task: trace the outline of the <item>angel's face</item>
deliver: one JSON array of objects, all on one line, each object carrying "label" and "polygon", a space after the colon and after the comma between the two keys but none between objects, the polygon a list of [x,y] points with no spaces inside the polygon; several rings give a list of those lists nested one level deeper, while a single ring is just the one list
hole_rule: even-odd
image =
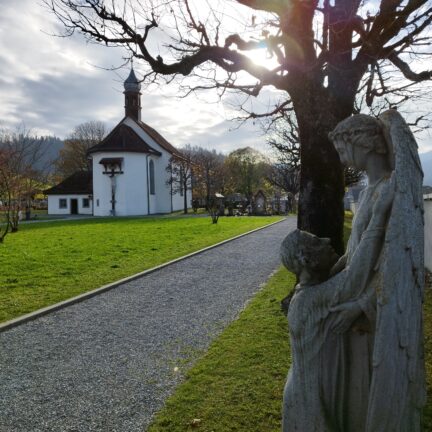
[{"label": "angel's face", "polygon": [[340,160],[343,165],[345,166],[349,166],[351,165],[353,161],[352,152],[352,148],[351,144],[347,143],[342,137],[338,137],[334,142],[335,147],[339,155]]},{"label": "angel's face", "polygon": [[338,152],[341,163],[345,166],[350,167],[354,167],[358,169],[365,169],[366,163],[367,154],[364,148],[360,146],[352,144],[341,139],[336,139],[334,143],[335,147]]}]

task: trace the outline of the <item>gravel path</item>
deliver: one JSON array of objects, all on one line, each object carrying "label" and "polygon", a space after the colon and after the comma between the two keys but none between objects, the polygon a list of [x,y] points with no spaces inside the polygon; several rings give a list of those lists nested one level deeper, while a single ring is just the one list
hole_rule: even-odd
[{"label": "gravel path", "polygon": [[279,245],[284,236],[295,227],[295,218],[290,218],[280,223],[167,267],[105,293],[9,330],[0,334],[0,432],[76,431],[93,431],[126,432],[143,431],[151,420],[152,415],[162,407],[165,400],[181,379],[184,371],[209,345],[228,323],[235,319],[246,303],[279,265]]}]

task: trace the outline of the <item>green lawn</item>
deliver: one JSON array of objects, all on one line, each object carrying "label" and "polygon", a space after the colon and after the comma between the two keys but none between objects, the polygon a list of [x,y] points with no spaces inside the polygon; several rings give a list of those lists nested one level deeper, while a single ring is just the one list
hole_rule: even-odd
[{"label": "green lawn", "polygon": [[281,219],[277,217],[220,218],[218,224],[211,224],[210,218],[125,218],[48,222],[21,225],[19,232],[6,236],[4,244],[0,244],[0,322],[10,319],[71,297],[141,271],[234,236]]},{"label": "green lawn", "polygon": [[[52,220],[63,219],[66,217],[63,215],[48,215],[48,213],[46,209],[43,210],[39,209],[31,209],[31,220]],[[0,211],[0,223],[5,223],[5,213]],[[23,219],[22,222],[27,223],[25,219],[25,212],[23,209],[22,214]],[[71,215],[67,215],[65,216],[69,216]]]}]

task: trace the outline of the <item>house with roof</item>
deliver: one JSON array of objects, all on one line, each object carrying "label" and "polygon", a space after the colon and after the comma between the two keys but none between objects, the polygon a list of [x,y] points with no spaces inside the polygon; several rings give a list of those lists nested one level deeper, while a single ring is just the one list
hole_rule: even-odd
[{"label": "house with roof", "polygon": [[187,202],[191,203],[192,196],[190,189],[173,194],[171,185],[167,182],[169,174],[166,169],[172,156],[181,157],[181,153],[157,131],[141,120],[141,86],[133,69],[124,83],[125,107],[125,116],[102,142],[88,149],[88,155],[92,160],[92,173],[76,173],[48,191],[48,214],[92,214],[96,216],[127,216],[166,213],[183,209],[184,194],[187,193]]},{"label": "house with roof", "polygon": [[92,171],[78,171],[73,174],[57,185],[45,192],[48,196],[48,213],[59,215],[76,214],[93,215],[92,204],[93,187],[92,180]]}]

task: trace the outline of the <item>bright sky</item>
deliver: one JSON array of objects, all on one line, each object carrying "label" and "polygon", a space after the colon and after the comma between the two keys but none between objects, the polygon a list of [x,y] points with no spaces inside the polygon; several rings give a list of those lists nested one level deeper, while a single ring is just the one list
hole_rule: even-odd
[{"label": "bright sky", "polygon": [[[126,68],[118,71],[106,70],[123,64],[124,51],[85,43],[81,37],[67,38],[52,37],[51,33],[58,33],[61,29],[51,14],[35,0],[0,0],[0,71],[0,127],[12,127],[22,124],[40,134],[52,134],[64,138],[77,125],[88,120],[103,120],[111,129],[124,115],[123,81],[130,71]],[[189,144],[212,148],[225,153],[248,145],[262,151],[266,149],[265,139],[260,128],[251,122],[241,125],[227,120],[237,115],[232,106],[234,97],[227,98],[224,104],[215,102],[214,92],[210,97],[211,91],[183,99],[176,98],[177,87],[173,85],[162,88],[153,87],[143,90],[142,101],[142,119],[156,129],[173,144],[179,147]],[[419,142],[421,152],[432,150],[432,140],[427,134]],[[262,103],[272,103],[273,95],[268,91]]]},{"label": "bright sky", "polygon": [[[124,112],[123,82],[129,72],[128,68],[117,71],[105,70],[122,65],[125,51],[86,43],[82,38],[59,38],[49,35],[61,31],[52,15],[35,0],[0,0],[0,47],[0,71],[0,127],[13,127],[22,123],[40,134],[52,134],[64,138],[77,125],[88,120],[103,120],[110,128],[123,118]],[[265,139],[259,127],[249,122],[239,128],[239,124],[228,120],[236,116],[229,104],[210,103],[206,94],[180,99],[175,97],[177,89],[175,85],[143,90],[142,101],[142,119],[161,133],[173,144],[179,147],[189,144],[216,149],[225,153],[237,148],[248,146],[261,150],[265,149]]]}]

